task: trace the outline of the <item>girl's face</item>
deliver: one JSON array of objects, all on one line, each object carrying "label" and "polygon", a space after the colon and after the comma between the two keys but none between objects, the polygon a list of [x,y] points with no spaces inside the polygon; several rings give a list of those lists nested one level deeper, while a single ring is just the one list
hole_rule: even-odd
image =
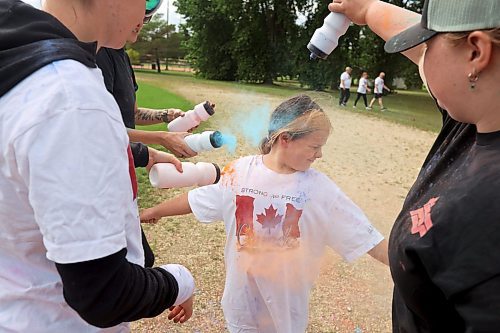
[{"label": "girl's face", "polygon": [[282,138],[283,142],[281,146],[283,148],[282,161],[283,165],[293,171],[305,171],[310,168],[311,164],[317,159],[322,157],[322,148],[326,143],[330,132],[326,130],[317,130],[294,140]]},{"label": "girl's face", "polygon": [[422,69],[429,89],[438,102],[439,106],[448,111],[451,117],[462,122],[473,122],[472,116],[464,106],[464,97],[469,94],[468,88],[467,69],[465,65],[467,62],[467,55],[460,46],[455,46],[440,33],[426,43],[422,57]]}]

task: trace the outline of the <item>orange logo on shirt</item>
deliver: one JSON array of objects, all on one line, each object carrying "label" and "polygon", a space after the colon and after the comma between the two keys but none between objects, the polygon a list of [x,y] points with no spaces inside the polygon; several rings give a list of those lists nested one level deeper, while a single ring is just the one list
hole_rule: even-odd
[{"label": "orange logo on shirt", "polygon": [[431,229],[433,225],[431,215],[431,210],[434,205],[438,201],[439,197],[435,198],[431,198],[423,207],[416,210],[410,211],[412,221],[412,225],[411,232],[413,234],[419,233],[420,237],[422,237]]}]

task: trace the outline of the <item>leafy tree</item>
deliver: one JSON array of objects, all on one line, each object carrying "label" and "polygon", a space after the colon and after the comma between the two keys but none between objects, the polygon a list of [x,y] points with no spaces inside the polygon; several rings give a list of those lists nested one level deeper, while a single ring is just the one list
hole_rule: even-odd
[{"label": "leafy tree", "polygon": [[262,0],[252,1],[230,0],[177,0],[178,11],[186,17],[186,25],[191,33],[191,37],[187,43],[189,55],[200,74],[208,78],[231,79],[270,83],[279,75],[292,75],[294,70],[293,57],[290,52],[294,44],[294,39],[298,31],[296,23],[298,11],[303,9],[308,0]]},{"label": "leafy tree", "polygon": [[[386,54],[383,49],[384,41],[374,34],[366,27],[351,25],[345,35],[340,38],[339,45],[325,61],[310,61],[306,46],[315,30],[321,26],[325,17],[330,13],[326,5],[332,0],[322,0],[318,2],[310,0],[257,0],[253,1],[233,0],[177,0],[176,4],[179,12],[187,18],[183,33],[190,38],[184,38],[188,58],[194,66],[198,74],[209,79],[228,80],[240,80],[254,82],[271,83],[279,76],[297,77],[302,85],[318,90],[338,87],[340,74],[347,65],[354,69],[353,76],[358,77],[362,71],[367,71],[373,79],[381,71],[386,72],[386,81],[389,86],[394,76],[404,76],[408,86],[419,86],[418,69],[400,54]],[[412,10],[420,9],[424,0],[385,0]],[[297,23],[298,13],[304,14],[306,20],[302,25]]]},{"label": "leafy tree", "polygon": [[257,1],[244,1],[235,6],[229,7],[229,16],[236,18],[234,35],[233,54],[238,65],[237,74],[238,79],[248,81],[270,83],[278,76],[289,76],[293,74],[293,55],[291,51],[294,45],[295,37],[298,33],[299,29],[296,23],[297,19],[297,12],[306,6],[306,0],[259,0]]},{"label": "leafy tree", "polygon": [[156,14],[150,22],[143,27],[137,41],[132,47],[139,52],[143,61],[155,61],[158,72],[160,72],[160,59],[164,59],[168,57],[182,57],[186,53],[181,48],[181,44],[184,37],[182,33],[175,32],[175,25],[169,25],[163,18],[163,14]]},{"label": "leafy tree", "polygon": [[132,64],[136,65],[140,64],[140,53],[137,51],[131,48],[128,48],[126,51],[129,57]]},{"label": "leafy tree", "polygon": [[184,44],[188,52],[188,58],[193,65],[198,74],[208,79],[225,80],[235,80],[237,66],[235,61],[232,56],[232,42],[234,27],[232,20],[225,13],[225,9],[226,5],[224,0],[177,0],[176,4],[179,13],[186,16],[185,31],[190,34],[189,38]]}]

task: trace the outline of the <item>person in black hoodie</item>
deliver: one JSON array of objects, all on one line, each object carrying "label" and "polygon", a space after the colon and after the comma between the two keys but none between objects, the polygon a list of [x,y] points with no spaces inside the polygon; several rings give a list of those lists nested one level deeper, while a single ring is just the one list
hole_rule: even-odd
[{"label": "person in black hoodie", "polygon": [[0,0],[0,136],[0,305],[0,331],[19,332],[129,332],[127,322],[160,314],[166,309],[172,309],[168,317],[176,322],[185,322],[192,314],[194,279],[185,267],[173,264],[144,269],[144,258],[136,201],[137,185],[128,137],[115,101],[105,88],[101,74],[95,63],[96,50],[100,47],[122,48],[131,30],[144,18],[144,0],[45,0],[42,11],[17,0]]},{"label": "person in black hoodie", "polygon": [[442,117],[442,128],[406,198],[392,229],[389,241],[389,257],[391,272],[394,283],[392,320],[393,332],[408,333],[483,333],[500,331],[500,197],[500,91],[497,84],[500,73],[500,0],[424,0],[421,15],[382,1],[368,0],[334,0],[329,6],[330,10],[344,14],[356,24],[364,24],[386,41],[385,50],[390,53],[401,52],[419,66],[421,77],[435,99]]}]

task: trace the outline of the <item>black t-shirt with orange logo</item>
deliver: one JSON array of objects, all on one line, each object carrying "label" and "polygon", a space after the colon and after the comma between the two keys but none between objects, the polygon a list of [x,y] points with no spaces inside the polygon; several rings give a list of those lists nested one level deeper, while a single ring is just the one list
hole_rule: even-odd
[{"label": "black t-shirt with orange logo", "polygon": [[486,134],[476,133],[476,126],[455,121],[443,110],[443,127],[405,201],[403,208],[392,229],[389,244],[390,267],[395,285],[393,299],[393,331],[401,333],[426,332],[500,332],[500,131]]}]

